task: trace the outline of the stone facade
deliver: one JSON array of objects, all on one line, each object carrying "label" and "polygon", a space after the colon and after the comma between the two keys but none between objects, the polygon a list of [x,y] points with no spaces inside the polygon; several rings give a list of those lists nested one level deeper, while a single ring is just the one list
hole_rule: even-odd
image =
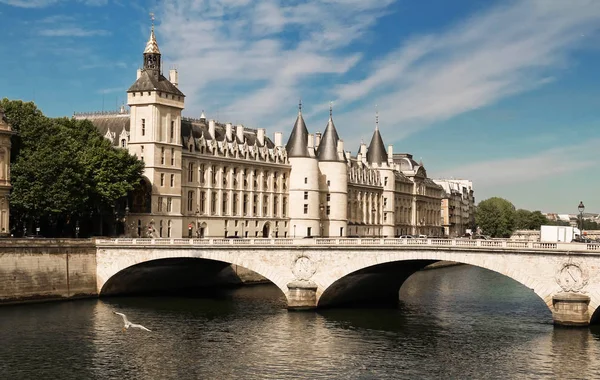
[{"label": "stone facade", "polygon": [[11,189],[10,178],[10,164],[11,142],[11,137],[14,133],[11,128],[6,119],[3,110],[0,108],[0,235],[8,235],[10,230],[9,221],[9,214],[10,214],[8,197]]},{"label": "stone facade", "polygon": [[441,203],[441,211],[442,225],[444,229],[444,235],[450,237],[460,237],[465,235],[469,229],[474,234],[475,218],[475,200],[472,182],[468,180],[442,179],[435,179],[434,182],[442,187],[444,191]]},{"label": "stone facade", "polygon": [[301,105],[292,133],[284,147],[281,132],[276,132],[271,140],[261,128],[253,129],[207,119],[204,113],[196,119],[182,117],[185,96],[178,88],[177,70],[170,70],[168,79],[161,75],[161,56],[153,29],[144,53],[144,67],[138,71],[136,82],[127,90],[129,113],[124,107],[116,113],[75,114],[74,118],[89,118],[113,145],[125,148],[145,162],[145,179],[136,193],[129,198],[126,233],[133,237],[210,237],[234,236],[247,237],[370,236],[396,236],[406,234],[441,236],[440,207],[443,189],[428,178],[423,164],[415,162],[410,154],[393,154],[391,145],[386,149],[380,134],[377,120],[371,144],[361,144],[355,157],[346,151],[334,125],[332,111],[324,133],[309,133],[302,116]]}]

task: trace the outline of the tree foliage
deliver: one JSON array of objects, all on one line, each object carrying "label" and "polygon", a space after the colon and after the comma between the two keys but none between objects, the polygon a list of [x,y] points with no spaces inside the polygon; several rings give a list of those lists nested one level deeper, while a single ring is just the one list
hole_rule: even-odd
[{"label": "tree foliage", "polygon": [[[101,215],[113,215],[116,202],[126,196],[140,180],[143,169],[143,163],[123,149],[115,149],[110,142],[101,136],[90,121],[63,118],[53,119],[44,116],[32,102],[10,101],[4,98],[0,104],[5,110],[9,122],[19,134],[14,141],[11,172],[11,180],[13,187],[10,198],[11,211],[14,226],[46,225],[44,235],[59,236],[72,233],[74,222],[80,221],[88,226]],[[83,230],[92,233],[91,226]]]},{"label": "tree foliage", "polygon": [[516,213],[514,205],[512,203],[505,199],[497,197],[493,197],[480,202],[477,207],[476,214],[476,222],[479,228],[481,228],[483,233],[492,237],[510,237],[516,226]]},{"label": "tree foliage", "polygon": [[531,211],[523,209],[518,209],[515,213],[515,228],[518,230],[539,230],[541,225],[547,225],[549,221],[540,211]]}]

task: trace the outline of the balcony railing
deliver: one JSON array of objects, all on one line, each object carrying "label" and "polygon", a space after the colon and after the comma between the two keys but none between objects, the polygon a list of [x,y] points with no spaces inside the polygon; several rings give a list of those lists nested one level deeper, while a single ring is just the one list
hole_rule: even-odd
[{"label": "balcony railing", "polygon": [[501,240],[497,239],[490,240],[455,239],[433,238],[420,239],[416,238],[409,239],[399,238],[312,238],[308,239],[298,238],[175,238],[168,239],[162,238],[155,239],[142,238],[115,238],[111,239],[96,239],[96,245],[101,246],[216,246],[274,246],[283,247],[288,246],[292,247],[315,246],[323,247],[346,246],[382,246],[387,247],[391,246],[416,247],[430,246],[436,248],[477,248],[493,250],[531,250],[569,252],[600,252],[600,243],[560,243]]}]

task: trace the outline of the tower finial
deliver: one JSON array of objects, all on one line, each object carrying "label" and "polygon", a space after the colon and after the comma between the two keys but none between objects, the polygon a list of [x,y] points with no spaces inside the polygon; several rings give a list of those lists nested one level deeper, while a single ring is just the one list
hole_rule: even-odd
[{"label": "tower finial", "polygon": [[303,113],[302,112],[302,101],[300,97],[299,102],[299,114]]},{"label": "tower finial", "polygon": [[379,118],[377,105],[375,105],[376,111],[376,125],[375,129],[378,130],[379,130]]},{"label": "tower finial", "polygon": [[331,101],[330,100],[330,105],[329,110],[330,118],[332,118],[332,106],[333,102]]},{"label": "tower finial", "polygon": [[154,13],[150,13],[151,23],[151,34],[146,46],[144,53],[144,54],[148,53],[153,54],[160,54],[160,50],[159,50],[154,31],[154,23],[155,17]]},{"label": "tower finial", "polygon": [[150,12],[149,14],[151,19],[152,31],[154,31],[154,24],[155,16],[153,12]]}]

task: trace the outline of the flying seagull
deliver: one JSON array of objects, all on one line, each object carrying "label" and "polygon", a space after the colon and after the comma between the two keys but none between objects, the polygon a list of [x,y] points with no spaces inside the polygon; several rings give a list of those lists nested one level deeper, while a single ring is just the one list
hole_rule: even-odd
[{"label": "flying seagull", "polygon": [[152,331],[147,328],[139,324],[131,323],[127,318],[125,314],[121,313],[115,311],[114,314],[120,315],[123,319],[124,323],[123,331],[131,327],[133,328],[137,328],[142,329],[148,331]]}]

